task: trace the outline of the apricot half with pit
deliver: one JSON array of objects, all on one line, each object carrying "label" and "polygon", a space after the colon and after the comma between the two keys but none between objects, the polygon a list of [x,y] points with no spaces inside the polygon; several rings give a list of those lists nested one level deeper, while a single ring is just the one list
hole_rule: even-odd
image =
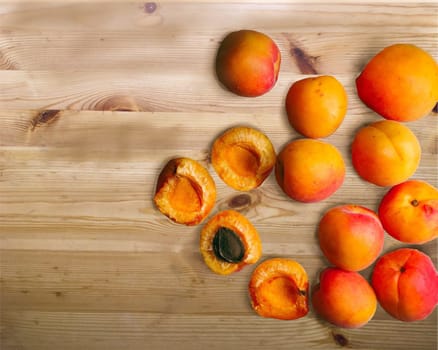
[{"label": "apricot half with pit", "polygon": [[269,175],[272,171],[275,164],[276,156],[274,148],[268,137],[262,132],[250,127],[238,126],[227,130],[215,140],[212,147],[211,156],[211,162],[215,170],[221,179],[229,186],[237,190],[246,191],[259,187]]},{"label": "apricot half with pit", "polygon": [[213,272],[223,275],[227,275],[239,271],[245,266],[257,262],[261,256],[262,252],[262,245],[257,230],[245,216],[234,210],[225,210],[218,213],[209,220],[204,226],[200,235],[200,250],[203,258],[206,264]]},{"label": "apricot half with pit", "polygon": [[172,159],[166,164],[160,173],[158,179],[154,199],[155,203],[159,211],[177,223],[188,225],[196,225],[203,221],[208,215],[214,206],[216,198],[216,187],[213,179],[206,168],[202,166],[199,162],[193,159],[184,157]]},{"label": "apricot half with pit", "polygon": [[251,301],[251,305],[258,315],[263,317],[287,320],[293,320],[306,316],[309,310],[308,301],[309,285],[307,273],[301,264],[292,259],[286,258],[271,258],[263,262],[256,267],[251,276],[249,284],[249,293]]}]

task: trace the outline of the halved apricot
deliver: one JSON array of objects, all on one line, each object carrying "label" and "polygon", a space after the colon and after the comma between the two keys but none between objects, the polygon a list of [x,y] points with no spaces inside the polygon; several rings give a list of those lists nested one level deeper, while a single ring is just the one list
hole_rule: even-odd
[{"label": "halved apricot", "polygon": [[221,179],[229,186],[237,190],[246,191],[259,187],[272,171],[275,164],[276,156],[274,148],[271,142],[267,136],[258,130],[248,127],[239,126],[231,128],[226,131],[216,139],[212,147],[211,156],[211,161],[214,168]]},{"label": "halved apricot", "polygon": [[158,178],[154,200],[157,207],[161,212],[175,222],[187,225],[196,225],[205,219],[214,206],[216,197],[216,187],[213,179],[206,168],[203,167],[198,161],[188,158],[181,157],[170,160],[161,171]]},{"label": "halved apricot", "polygon": [[307,273],[301,264],[292,259],[286,258],[272,258],[260,263],[252,273],[249,284],[249,292],[252,307],[260,316],[285,320],[291,320],[303,317],[308,313],[309,309],[308,303],[309,285]]},{"label": "halved apricot", "polygon": [[225,210],[218,213],[209,220],[204,226],[200,235],[200,251],[207,266],[214,272],[218,274],[225,275],[241,270],[244,266],[257,262],[261,256],[262,250],[261,240],[256,229],[247,218],[238,212],[233,210]]}]

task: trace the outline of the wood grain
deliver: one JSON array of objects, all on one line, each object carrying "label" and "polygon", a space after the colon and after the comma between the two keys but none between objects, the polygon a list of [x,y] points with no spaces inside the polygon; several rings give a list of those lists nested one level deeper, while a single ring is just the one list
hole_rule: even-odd
[{"label": "wood grain", "polygon": [[[375,210],[386,189],[363,182],[352,169],[349,148],[356,129],[379,118],[358,100],[353,81],[367,60],[381,48],[394,42],[412,42],[438,57],[438,6],[432,2],[390,4],[375,2],[301,3],[280,1],[275,4],[251,2],[130,3],[122,2],[0,2],[0,350],[68,349],[340,349],[437,349],[437,311],[424,321],[413,323],[397,322],[379,307],[372,322],[358,330],[339,329],[319,319],[312,310],[305,318],[291,322],[260,318],[252,311],[246,290],[252,266],[226,277],[213,274],[204,264],[197,246],[201,226],[187,227],[172,223],[157,211],[152,202],[157,174],[170,157],[190,156],[205,165],[217,183],[218,199],[212,214],[231,207],[245,214],[259,230],[263,245],[263,259],[281,255],[297,259],[306,268],[313,285],[321,269],[327,264],[320,251],[315,236],[315,226],[324,211],[337,204],[354,202]],[[244,194],[231,189],[220,180],[210,164],[209,149],[215,137],[233,125],[249,125],[263,131],[272,141],[277,152],[291,139],[299,137],[287,123],[284,107],[285,94],[293,81],[313,74],[333,74],[345,85],[349,100],[348,115],[339,129],[326,140],[339,148],[347,165],[346,179],[340,190],[323,202],[305,205],[288,199],[278,187],[272,174],[260,188]],[[254,100],[234,96],[219,85],[212,69],[218,44],[227,32],[245,27],[261,30],[272,36],[282,50],[282,65],[279,80],[271,92]],[[422,146],[422,160],[414,177],[438,185],[438,120],[435,112],[409,125]],[[436,241],[418,247],[438,262],[438,246]],[[387,235],[384,252],[403,245]],[[370,267],[362,275],[370,277]]]}]

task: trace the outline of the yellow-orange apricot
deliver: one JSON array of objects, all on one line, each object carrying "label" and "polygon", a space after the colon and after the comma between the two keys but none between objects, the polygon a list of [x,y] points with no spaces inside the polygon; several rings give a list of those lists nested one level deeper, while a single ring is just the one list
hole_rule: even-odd
[{"label": "yellow-orange apricot", "polygon": [[278,155],[275,170],[276,179],[278,184],[288,196],[295,200],[302,202],[315,202],[320,201],[330,196],[339,189],[343,182],[345,177],[345,164],[341,154],[336,147],[328,143],[322,141],[311,139],[299,139],[292,141],[286,145]]},{"label": "yellow-orange apricot", "polygon": [[302,79],[293,83],[288,92],[286,98],[286,109],[289,122],[295,130],[304,136],[312,138],[321,138],[329,136],[336,131],[344,119],[347,109],[347,95],[343,86],[337,79],[332,76],[316,76]]},{"label": "yellow-orange apricot", "polygon": [[438,189],[425,181],[415,180],[409,180],[400,184],[393,186],[383,197],[380,203],[378,211],[380,219],[385,230],[393,237],[404,243],[421,244],[431,241],[438,237]]},{"label": "yellow-orange apricot", "polygon": [[276,156],[274,148],[268,137],[262,132],[250,127],[238,126],[227,130],[217,138],[213,144],[211,152],[211,162],[215,170],[221,179],[229,186],[237,190],[246,191],[259,187],[272,171],[275,164]]},{"label": "yellow-orange apricot", "polygon": [[364,269],[371,265],[377,258],[381,252],[384,244],[384,230],[377,214],[370,209],[357,205],[347,204],[330,208],[325,213],[321,219],[318,226],[318,236],[320,248],[327,259],[334,265],[345,270],[352,271],[359,271]]},{"label": "yellow-orange apricot", "polygon": [[365,180],[379,186],[393,186],[406,180],[415,173],[420,161],[421,155],[421,146],[415,134],[406,126],[399,122],[388,120],[382,120],[370,124],[358,130],[354,138],[351,149],[352,159],[353,166],[359,175]]},{"label": "yellow-orange apricot", "polygon": [[307,273],[301,264],[292,259],[286,258],[271,258],[259,264],[253,272],[250,279],[249,286],[249,293],[252,307],[261,317],[273,318],[285,320],[293,320],[306,316],[309,310],[308,303],[308,298],[309,286]]},{"label": "yellow-orange apricot", "polygon": [[262,245],[257,230],[245,216],[234,210],[224,210],[213,216],[209,221],[205,223],[200,235],[200,251],[206,264],[213,272],[223,275],[227,275],[238,271],[247,265],[256,263],[262,255]]},{"label": "yellow-orange apricot", "polygon": [[158,209],[165,215],[177,223],[188,225],[194,225],[198,224],[206,218],[214,206],[216,197],[216,187],[213,179],[206,168],[203,167],[198,161],[184,157],[172,159],[167,163],[159,174],[155,192],[154,201]]},{"label": "yellow-orange apricot", "polygon": [[377,299],[372,287],[364,277],[357,272],[344,270],[339,268],[329,267],[321,271],[319,283],[313,288],[312,297],[312,304],[314,309],[323,319],[339,327],[348,328],[358,328],[362,327],[370,321],[374,315],[377,308]]},{"label": "yellow-orange apricot", "polygon": [[357,91],[360,98],[367,106],[385,118],[398,121],[412,121],[425,116],[431,112],[438,100],[438,66],[432,56],[422,49],[412,44],[395,44],[385,48],[370,60],[356,80]]},{"label": "yellow-orange apricot", "polygon": [[438,302],[438,275],[434,265],[430,257],[424,253],[418,250],[410,248],[400,248],[383,255],[377,262],[372,272],[371,282],[381,306],[392,316],[397,319],[408,322],[422,320],[428,317],[434,310]]},{"label": "yellow-orange apricot", "polygon": [[226,88],[237,95],[249,97],[254,97],[262,95],[271,90],[277,81],[280,68],[281,57],[280,50],[272,39],[268,36],[262,33],[252,30],[240,30],[228,34],[221,43],[216,56],[216,73],[219,80]]}]

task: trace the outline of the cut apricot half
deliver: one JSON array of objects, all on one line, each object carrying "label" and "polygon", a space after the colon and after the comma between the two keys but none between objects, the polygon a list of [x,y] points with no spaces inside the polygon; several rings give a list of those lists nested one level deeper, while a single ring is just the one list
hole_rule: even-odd
[{"label": "cut apricot half", "polygon": [[206,264],[213,272],[223,275],[227,275],[240,270],[245,266],[257,262],[261,256],[262,252],[262,247],[259,235],[256,229],[247,218],[238,212],[233,210],[225,210],[218,213],[209,220],[204,226],[200,235],[200,250],[203,258]]},{"label": "cut apricot half", "polygon": [[271,258],[259,264],[253,272],[250,279],[249,286],[249,293],[253,309],[262,317],[273,318],[285,320],[294,320],[305,316],[309,310],[308,302],[309,286],[308,277],[306,272],[302,265],[292,259],[284,258]]},{"label": "cut apricot half", "polygon": [[275,164],[276,156],[274,148],[271,142],[267,136],[258,130],[248,127],[238,126],[227,130],[215,140],[212,147],[211,156],[212,165],[219,176],[227,185],[237,190],[246,191],[259,187],[270,174]]},{"label": "cut apricot half", "polygon": [[183,157],[170,160],[163,168],[158,178],[154,200],[157,207],[161,212],[172,220],[177,223],[188,225],[196,225],[203,221],[208,215],[214,206],[216,198],[216,187],[213,179],[207,169],[202,166],[198,161],[188,158]]}]

